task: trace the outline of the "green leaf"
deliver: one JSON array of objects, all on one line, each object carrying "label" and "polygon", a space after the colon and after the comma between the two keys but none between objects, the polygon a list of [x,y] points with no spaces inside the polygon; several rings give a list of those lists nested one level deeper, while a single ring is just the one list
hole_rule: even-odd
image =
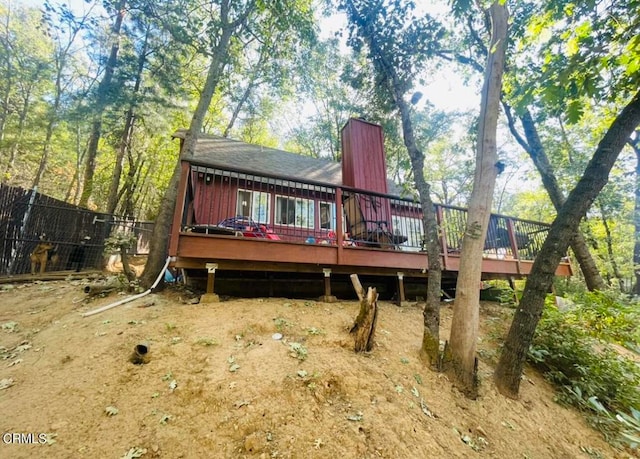
[{"label": "green leaf", "polygon": [[574,36],[569,39],[566,46],[567,48],[567,53],[569,57],[576,55],[579,51],[579,43],[578,38]]}]

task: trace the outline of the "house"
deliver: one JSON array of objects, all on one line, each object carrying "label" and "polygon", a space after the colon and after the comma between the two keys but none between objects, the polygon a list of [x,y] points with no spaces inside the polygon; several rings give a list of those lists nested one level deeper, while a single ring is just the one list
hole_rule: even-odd
[{"label": "house", "polygon": [[[182,171],[173,223],[169,252],[175,267],[203,273],[207,272],[209,293],[213,294],[215,277],[230,273],[255,273],[249,282],[254,286],[257,277],[279,278],[278,273],[286,273],[285,279],[307,279],[329,297],[337,277],[353,273],[385,277],[391,280],[399,297],[404,297],[404,283],[428,277],[428,263],[423,247],[421,206],[413,197],[404,196],[400,189],[387,179],[382,130],[380,126],[358,119],[350,119],[342,130],[342,162],[337,163],[214,136],[200,136],[193,158],[182,159]],[[483,279],[527,276],[550,225],[492,214],[485,246],[486,255],[483,261]],[[437,205],[436,210],[442,234],[442,263],[445,279],[455,279],[459,267],[461,239],[466,219],[466,209]],[[569,263],[563,263],[558,269],[558,275],[571,275]],[[184,139],[184,132],[177,132],[176,137]]]}]

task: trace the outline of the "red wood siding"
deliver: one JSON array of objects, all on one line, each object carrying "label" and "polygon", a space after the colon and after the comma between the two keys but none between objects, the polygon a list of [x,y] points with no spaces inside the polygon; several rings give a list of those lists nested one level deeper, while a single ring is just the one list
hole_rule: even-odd
[{"label": "red wood siding", "polygon": [[[235,216],[236,212],[237,191],[238,187],[235,183],[231,184],[228,177],[214,176],[203,172],[193,171],[193,188],[195,224],[215,224],[226,218]],[[207,179],[207,174],[211,178]]]},{"label": "red wood siding", "polygon": [[[336,229],[322,229],[320,219],[320,202],[326,202],[333,203],[335,213],[335,196],[333,192],[318,192],[279,185],[261,183],[256,181],[241,179],[194,170],[192,171],[193,217],[187,224],[210,225],[215,225],[223,220],[237,215],[238,190],[246,190],[252,192],[261,192],[269,194],[269,208],[268,219],[265,223],[284,241],[303,241],[310,237],[315,239],[319,243],[330,240],[329,232]],[[278,224],[276,215],[277,207],[277,200],[279,196],[309,200],[313,207],[313,218],[311,227]]]}]

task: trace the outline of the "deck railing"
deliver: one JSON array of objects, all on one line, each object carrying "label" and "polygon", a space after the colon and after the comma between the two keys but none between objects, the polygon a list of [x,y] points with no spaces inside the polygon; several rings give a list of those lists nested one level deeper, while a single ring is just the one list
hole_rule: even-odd
[{"label": "deck railing", "polygon": [[[194,163],[183,162],[184,203],[181,221],[181,231],[249,237],[273,241],[310,244],[341,245],[345,248],[361,248],[418,252],[424,251],[421,208],[417,200],[331,185],[255,174],[248,171],[230,170]],[[549,228],[548,224],[492,214],[485,243],[485,257],[500,259],[533,260],[541,248]],[[441,237],[442,250],[445,256],[459,254],[467,216],[467,209],[437,204],[436,211]]]}]

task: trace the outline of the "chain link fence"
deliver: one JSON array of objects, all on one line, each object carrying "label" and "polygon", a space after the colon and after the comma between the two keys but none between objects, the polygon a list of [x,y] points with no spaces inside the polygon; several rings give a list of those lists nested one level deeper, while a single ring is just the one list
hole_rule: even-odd
[{"label": "chain link fence", "polygon": [[103,265],[105,240],[116,231],[135,232],[138,244],[130,250],[131,254],[148,254],[149,240],[154,223],[141,222],[78,207],[39,193],[37,189],[29,190],[0,184],[0,275],[12,275],[28,273],[31,269],[30,255],[41,242],[47,242],[54,247],[48,251],[51,261],[47,266],[47,271],[59,271],[71,269],[101,269]]}]

